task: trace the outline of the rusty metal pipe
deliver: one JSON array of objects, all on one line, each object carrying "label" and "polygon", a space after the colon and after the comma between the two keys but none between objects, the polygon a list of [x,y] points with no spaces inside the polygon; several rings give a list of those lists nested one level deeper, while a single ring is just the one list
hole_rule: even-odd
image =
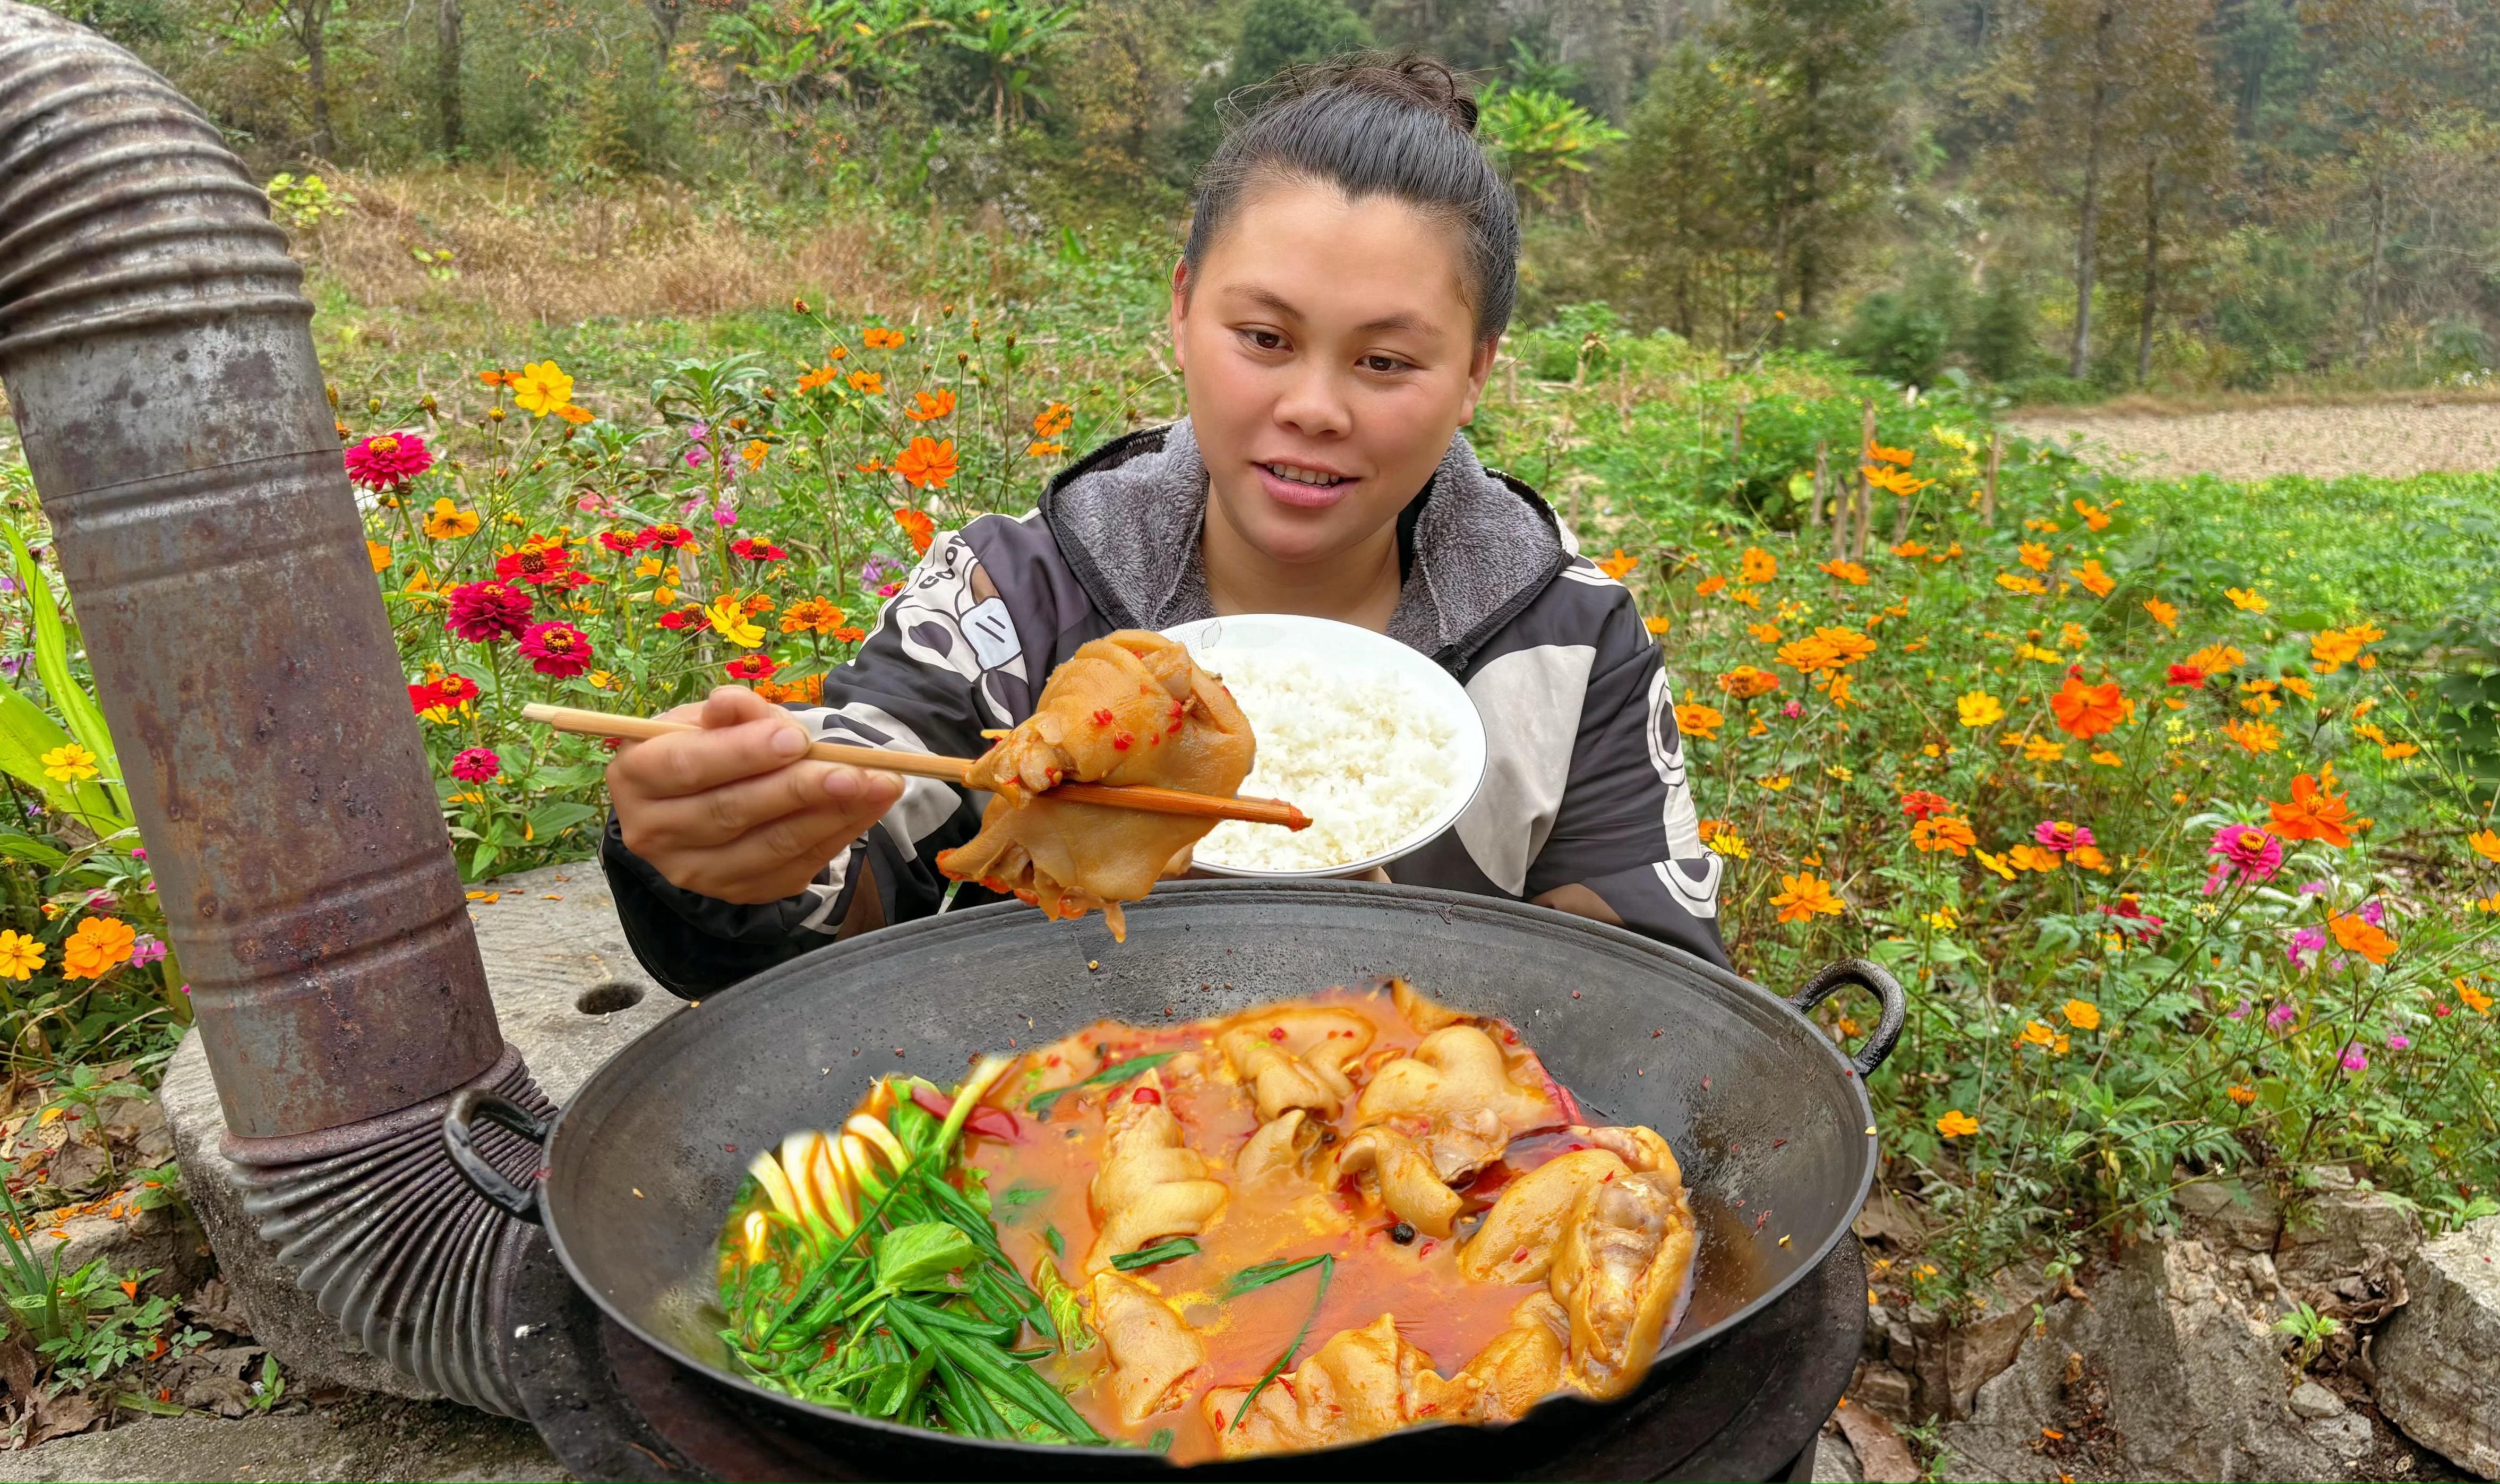
[{"label": "rusty metal pipe", "polygon": [[254,1211],[326,1310],[382,1357],[462,1399],[509,1411],[509,1394],[478,1361],[494,1273],[510,1253],[510,1225],[465,1191],[417,1110],[474,1083],[537,1097],[500,1036],[418,731],[403,703],[396,650],[370,565],[310,332],[312,308],[262,193],[209,121],[165,80],[92,32],[14,0],[0,0],[0,366],[182,965],[236,1160],[247,1169]]}]

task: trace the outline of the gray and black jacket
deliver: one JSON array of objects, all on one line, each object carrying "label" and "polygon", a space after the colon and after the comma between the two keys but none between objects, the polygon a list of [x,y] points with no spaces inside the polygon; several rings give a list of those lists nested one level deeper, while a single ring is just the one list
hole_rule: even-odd
[{"label": "gray and black jacket", "polygon": [[[1549,507],[1526,484],[1483,466],[1462,434],[1398,523],[1403,589],[1387,633],[1437,661],[1464,685],[1485,719],[1489,769],[1478,797],[1451,833],[1388,868],[1393,880],[1520,900],[1577,883],[1595,895],[1628,928],[1725,965],[1716,918],[1721,861],[1702,844],[1662,660],[1625,588],[1580,555]],[[937,538],[852,660],[827,676],[822,706],[793,708],[821,739],[966,756],[985,749],[980,731],[1025,720],[1048,674],[1083,643],[1122,628],[1160,629],[1212,614],[1199,547],[1208,481],[1187,420],[1116,439],[1054,478],[1036,511],[1016,518],[989,514]],[[626,848],[611,818],[602,855],[635,952],[658,981],[679,995],[702,996],[833,940],[865,874],[889,923],[933,914],[948,885],[934,857],[975,834],[985,795],[915,778],[879,823],[800,895],[763,906],[735,905],[676,888]],[[997,899],[966,882],[958,907]]]}]

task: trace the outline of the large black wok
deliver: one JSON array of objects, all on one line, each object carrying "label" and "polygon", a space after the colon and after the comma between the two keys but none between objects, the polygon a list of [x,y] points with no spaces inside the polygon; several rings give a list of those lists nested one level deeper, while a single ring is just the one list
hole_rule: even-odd
[{"label": "large black wok", "polygon": [[[1522,1469],[1635,1406],[1674,1406],[1706,1437],[1753,1395],[1762,1355],[1727,1341],[1820,1262],[1850,1227],[1876,1171],[1871,1111],[1861,1080],[1888,1053],[1904,1018],[1901,989],[1874,966],[1856,961],[1826,970],[1790,1001],[1652,940],[1561,912],[1430,889],[1336,882],[1179,882],[1130,907],[1127,943],[1114,944],[1098,917],[1059,924],[1019,904],[998,905],[891,928],[796,959],[665,1021],[608,1062],[544,1131],[527,1111],[484,1094],[461,1099],[445,1123],[454,1157],[490,1200],[543,1225],[573,1278],[619,1324],[678,1361],[761,1427],[804,1430],[866,1475],[1130,1477],[1172,1470],[1151,1452],[980,1442],[820,1408],[755,1387],[723,1369],[711,1283],[716,1240],[748,1161],[791,1130],[835,1124],[876,1075],[904,1070],[951,1085],[974,1053],[1047,1040],[1098,1019],[1191,1019],[1394,973],[1446,1003],[1512,1021],[1597,1122],[1653,1125],[1676,1149],[1704,1232],[1690,1310],[1637,1394],[1607,1405],[1560,1397],[1507,1429],[1431,1426],[1344,1449],[1192,1470],[1338,1477],[1480,1477]],[[1798,1012],[1853,981],[1881,994],[1882,1022],[1853,1063]],[[540,1184],[515,1188],[474,1151],[479,1124],[492,1122],[546,1141]]]}]

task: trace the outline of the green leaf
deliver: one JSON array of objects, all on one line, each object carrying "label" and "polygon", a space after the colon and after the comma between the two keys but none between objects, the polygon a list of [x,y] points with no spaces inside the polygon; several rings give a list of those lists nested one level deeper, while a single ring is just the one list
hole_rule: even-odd
[{"label": "green leaf", "polygon": [[1295,1260],[1279,1260],[1259,1264],[1236,1272],[1228,1282],[1221,1298],[1227,1301],[1332,1261],[1330,1253]]},{"label": "green leaf", "polygon": [[1064,1238],[1055,1225],[1046,1225],[1042,1234],[1045,1240],[1055,1255],[1065,1257],[1066,1249]]},{"label": "green leaf", "polygon": [[49,584],[19,533],[12,527],[0,526],[0,536],[9,543],[33,617],[34,652],[39,676],[72,735],[98,757],[104,774],[118,777],[120,771],[110,731],[96,703],[71,668],[67,628]]},{"label": "green leaf", "polygon": [[948,1223],[929,1222],[903,1226],[886,1233],[876,1243],[875,1272],[878,1286],[894,1291],[944,1289],[946,1276],[974,1260],[979,1253],[970,1235]]},{"label": "green leaf", "polygon": [[600,817],[600,810],[584,803],[559,800],[543,805],[529,815],[529,825],[539,838],[548,838],[576,825]]},{"label": "green leaf", "polygon": [[58,870],[67,859],[64,852],[46,842],[17,831],[0,831],[0,854],[51,870]]},{"label": "green leaf", "polygon": [[1202,1248],[1194,1238],[1183,1237],[1168,1239],[1146,1247],[1114,1255],[1110,1260],[1112,1267],[1122,1271],[1131,1271],[1199,1253]]},{"label": "green leaf", "polygon": [[1038,1094],[1028,1102],[1028,1109],[1037,1118],[1047,1120],[1058,1100],[1069,1094],[1093,1087],[1115,1084],[1159,1066],[1177,1055],[1178,1051],[1165,1051],[1135,1058],[1107,1067],[1088,1077],[1071,1085]]}]

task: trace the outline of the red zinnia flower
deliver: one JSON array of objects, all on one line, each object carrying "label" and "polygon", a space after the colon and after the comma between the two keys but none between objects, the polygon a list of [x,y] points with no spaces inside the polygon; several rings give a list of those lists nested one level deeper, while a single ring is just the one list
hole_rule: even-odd
[{"label": "red zinnia flower", "polygon": [[690,548],[698,544],[695,533],[682,525],[672,522],[664,522],[647,527],[638,534],[636,540],[640,545],[667,548]]},{"label": "red zinnia flower", "polygon": [[633,553],[641,547],[642,544],[639,536],[619,532],[610,531],[599,533],[598,540],[601,545],[612,553],[621,556]]},{"label": "red zinnia flower", "polygon": [[407,688],[412,713],[420,715],[427,711],[444,704],[444,699],[438,690],[431,684],[410,684]]},{"label": "red zinnia flower", "polygon": [[493,750],[481,747],[472,747],[458,753],[449,768],[454,777],[463,781],[481,783],[493,781],[500,774],[500,759]]},{"label": "red zinnia flower", "polygon": [[419,435],[410,433],[374,435],[345,449],[345,468],[352,483],[381,493],[401,488],[430,468],[435,460]]},{"label": "red zinnia flower", "polygon": [[507,637],[518,637],[528,625],[534,612],[531,597],[496,580],[458,585],[449,593],[447,629],[472,642],[484,643]]},{"label": "red zinnia flower", "polygon": [[672,630],[680,631],[689,629],[700,631],[709,627],[709,620],[702,605],[690,604],[661,616],[658,620],[659,626]]},{"label": "red zinnia flower", "polygon": [[1911,790],[1901,797],[1900,804],[1903,813],[1913,821],[1924,821],[1935,815],[1954,812],[1954,806],[1941,796],[1927,790]]},{"label": "red zinnia flower", "polygon": [[433,683],[433,688],[445,704],[456,704],[474,699],[479,694],[479,687],[474,679],[455,672],[446,674]]},{"label": "red zinnia flower", "polygon": [[766,680],[781,667],[768,655],[758,652],[738,658],[728,664],[725,669],[732,679]]},{"label": "red zinnia flower", "polygon": [[733,543],[731,548],[734,554],[750,561],[763,562],[786,559],[788,552],[765,538],[747,537]]},{"label": "red zinnia flower", "polygon": [[537,673],[568,679],[584,672],[591,666],[592,648],[589,638],[570,623],[549,621],[533,624],[521,637],[518,647],[521,653],[530,658]]},{"label": "red zinnia flower", "polygon": [[2206,677],[2204,671],[2190,665],[2174,663],[2168,667],[2167,682],[2170,686],[2198,688],[2204,684]]},{"label": "red zinnia flower", "polygon": [[519,548],[499,558],[496,569],[497,577],[507,581],[515,580],[532,584],[562,582],[570,584],[571,550],[560,544],[543,543],[533,539]]}]

